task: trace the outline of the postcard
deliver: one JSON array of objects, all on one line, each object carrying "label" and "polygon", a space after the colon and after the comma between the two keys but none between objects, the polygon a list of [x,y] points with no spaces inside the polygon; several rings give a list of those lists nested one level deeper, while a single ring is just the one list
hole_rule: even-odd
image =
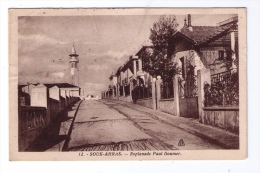
[{"label": "postcard", "polygon": [[47,9],[39,8],[37,9],[9,9],[9,124],[9,153],[11,161],[60,161],[125,160],[242,160],[247,158],[247,79],[246,8],[99,8]]}]

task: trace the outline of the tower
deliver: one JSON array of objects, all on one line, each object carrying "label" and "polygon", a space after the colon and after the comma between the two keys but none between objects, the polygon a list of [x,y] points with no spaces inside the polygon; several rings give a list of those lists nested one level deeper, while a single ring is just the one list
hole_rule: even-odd
[{"label": "tower", "polygon": [[72,84],[76,86],[80,85],[79,84],[79,77],[78,62],[79,62],[78,57],[80,55],[76,54],[76,51],[74,45],[73,45],[71,54],[69,55],[70,57],[71,70]]}]

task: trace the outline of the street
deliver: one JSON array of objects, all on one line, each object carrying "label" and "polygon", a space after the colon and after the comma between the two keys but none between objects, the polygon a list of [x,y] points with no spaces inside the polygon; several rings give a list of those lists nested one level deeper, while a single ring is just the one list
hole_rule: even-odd
[{"label": "street", "polygon": [[196,136],[155,118],[143,112],[127,107],[116,102],[105,100],[84,100],[79,107],[75,120],[69,142],[66,150],[71,151],[126,151],[149,150],[201,150],[222,149],[222,148]]}]

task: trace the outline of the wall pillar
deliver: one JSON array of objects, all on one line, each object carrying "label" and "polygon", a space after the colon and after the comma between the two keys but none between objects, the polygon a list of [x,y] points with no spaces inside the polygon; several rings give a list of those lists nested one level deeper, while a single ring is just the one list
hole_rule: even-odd
[{"label": "wall pillar", "polygon": [[132,102],[132,97],[133,83],[131,79],[129,83],[130,87],[129,86],[130,90],[130,94],[128,95],[130,95],[130,99]]},{"label": "wall pillar", "polygon": [[156,107],[156,87],[155,86],[156,82],[156,78],[153,78],[152,81],[152,99],[153,109],[156,109],[157,105]]},{"label": "wall pillar", "polygon": [[136,78],[137,73],[136,66],[136,60],[134,58],[133,63],[133,67],[134,75]]},{"label": "wall pillar", "polygon": [[204,107],[204,84],[206,84],[206,83],[210,85],[211,85],[210,69],[200,69],[202,70],[198,70],[198,100],[199,119],[199,122],[204,124],[204,112],[202,108]]},{"label": "wall pillar", "polygon": [[121,85],[117,84],[117,93],[118,93],[117,98],[119,101],[120,93],[120,86]]},{"label": "wall pillar", "polygon": [[180,113],[179,102],[179,80],[178,82],[179,78],[179,75],[175,75],[173,80],[174,88],[173,86],[174,90],[174,107],[176,108],[176,112],[175,112],[177,117],[180,117]]},{"label": "wall pillar", "polygon": [[116,93],[115,99],[118,99],[118,86],[119,85],[115,84],[116,88],[115,87]]},{"label": "wall pillar", "polygon": [[112,87],[112,98],[110,99],[114,99],[114,87]]},{"label": "wall pillar", "polygon": [[70,91],[66,89],[66,95],[68,99],[67,104],[70,105],[71,101],[70,95]]},{"label": "wall pillar", "polygon": [[66,94],[66,90],[62,89],[61,91],[61,95],[64,99],[64,105],[66,108],[67,104],[67,99]]},{"label": "wall pillar", "polygon": [[235,64],[236,59],[235,48],[235,33],[233,30],[230,34],[231,38],[231,45],[232,59],[232,68],[231,66],[232,72],[236,72],[237,70],[237,66]]},{"label": "wall pillar", "polygon": [[53,86],[55,87],[49,88],[49,96],[50,98],[55,100],[59,102],[59,110],[57,111],[61,111],[62,110],[60,98],[60,90],[57,86]]},{"label": "wall pillar", "polygon": [[138,71],[141,71],[142,69],[142,60],[140,59],[138,59],[138,69],[139,67]]},{"label": "wall pillar", "polygon": [[123,96],[125,96],[125,86],[123,84]]},{"label": "wall pillar", "polygon": [[156,85],[156,101],[157,109],[160,109],[159,102],[161,99],[161,76],[157,76]]},{"label": "wall pillar", "polygon": [[31,89],[31,106],[34,106],[43,107],[47,108],[48,102],[48,98],[47,87],[42,84],[36,86],[32,88]]},{"label": "wall pillar", "polygon": [[49,125],[51,121],[51,117],[49,107],[48,109],[48,104],[49,100],[48,102],[49,96],[48,89],[45,85],[41,84],[40,84],[32,88],[31,89],[31,106],[40,107],[45,107],[46,109],[47,118],[46,116],[47,121],[46,123],[47,127]]}]

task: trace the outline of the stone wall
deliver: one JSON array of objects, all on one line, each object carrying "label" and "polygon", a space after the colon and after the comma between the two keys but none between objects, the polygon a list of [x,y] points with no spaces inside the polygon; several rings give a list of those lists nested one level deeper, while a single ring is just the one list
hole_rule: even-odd
[{"label": "stone wall", "polygon": [[37,107],[23,106],[19,108],[19,113],[18,117],[19,119],[18,124],[19,132],[18,130],[19,136],[18,138],[19,142],[19,151],[26,151],[31,144],[45,132],[45,129],[47,125],[47,115],[46,108],[41,107]]},{"label": "stone wall", "polygon": [[159,102],[159,109],[160,111],[168,113],[176,116],[176,108],[174,103],[174,99],[161,99]]},{"label": "stone wall", "polygon": [[[31,105],[29,106],[23,106],[19,105],[18,110],[19,108],[19,116],[18,114],[19,122],[19,151],[25,151],[39,138],[44,134],[47,133],[52,123],[59,114],[62,111],[66,109],[66,107],[70,106],[77,101],[81,100],[77,95],[79,91],[73,92],[75,93],[71,92],[69,88],[61,90],[56,86],[49,88],[42,84],[32,87],[30,91],[30,95]],[[75,94],[76,96],[72,95]]]},{"label": "stone wall", "polygon": [[153,109],[153,105],[152,98],[148,98],[144,99],[138,99],[136,103],[139,105],[147,107]]},{"label": "stone wall", "polygon": [[190,118],[199,118],[198,105],[198,97],[193,97],[195,98],[180,98],[180,115],[181,117]]},{"label": "stone wall", "polygon": [[224,108],[218,107],[209,107],[207,108],[203,108],[204,114],[204,124],[215,126],[226,130],[233,133],[238,134],[239,134],[239,110],[238,108],[234,108],[222,107]]}]

